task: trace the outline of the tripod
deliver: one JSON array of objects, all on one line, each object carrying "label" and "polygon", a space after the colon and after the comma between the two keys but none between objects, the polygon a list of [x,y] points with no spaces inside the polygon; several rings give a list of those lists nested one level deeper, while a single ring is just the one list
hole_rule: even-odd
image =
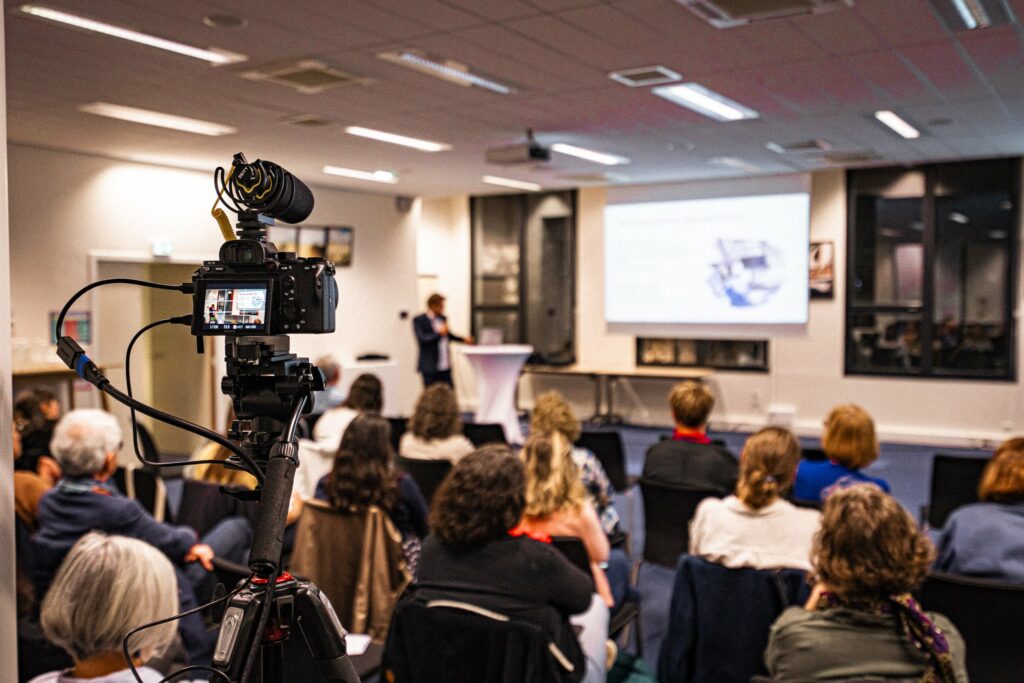
[{"label": "tripod", "polygon": [[[211,666],[239,683],[295,683],[320,680],[332,683],[359,683],[359,678],[346,654],[345,633],[328,599],[312,582],[298,580],[281,569],[282,542],[298,457],[296,431],[300,416],[311,399],[311,391],[324,389],[322,373],[307,360],[290,353],[288,336],[267,337],[229,337],[226,341],[227,376],[222,380],[222,391],[232,397],[238,419],[232,427],[232,436],[261,465],[265,464],[265,476],[249,563],[253,575],[229,602],[223,619]],[[316,667],[312,672],[305,665],[310,659]],[[297,626],[301,638],[294,637]]]}]

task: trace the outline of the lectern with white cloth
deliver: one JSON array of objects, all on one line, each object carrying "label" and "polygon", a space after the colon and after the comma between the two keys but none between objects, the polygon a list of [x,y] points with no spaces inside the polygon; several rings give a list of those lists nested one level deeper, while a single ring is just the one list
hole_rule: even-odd
[{"label": "lectern with white cloth", "polygon": [[523,367],[533,351],[532,345],[493,345],[463,346],[460,350],[473,368],[478,392],[477,408],[475,421],[479,423],[496,423],[501,424],[510,443],[518,444],[524,442],[516,404],[517,383]]}]

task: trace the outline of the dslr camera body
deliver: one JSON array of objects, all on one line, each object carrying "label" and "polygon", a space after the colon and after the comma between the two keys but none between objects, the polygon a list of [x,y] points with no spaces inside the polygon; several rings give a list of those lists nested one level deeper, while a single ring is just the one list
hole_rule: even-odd
[{"label": "dslr camera body", "polygon": [[279,252],[273,243],[265,241],[266,217],[244,210],[239,215],[239,238],[222,244],[217,261],[207,261],[192,275],[195,288],[192,330],[193,335],[269,336],[302,333],[329,333],[335,330],[335,311],[338,301],[334,264],[320,257],[299,257],[293,252]]}]

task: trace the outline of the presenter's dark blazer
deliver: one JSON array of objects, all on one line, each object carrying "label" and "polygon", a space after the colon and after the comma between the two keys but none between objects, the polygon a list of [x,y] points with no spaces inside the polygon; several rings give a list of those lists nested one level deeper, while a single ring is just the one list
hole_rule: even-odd
[{"label": "presenter's dark blazer", "polygon": [[[443,339],[434,329],[433,322],[426,313],[414,317],[413,322],[413,327],[419,347],[419,353],[417,367],[418,372],[422,374],[438,372],[439,352],[439,346]],[[453,334],[449,329],[447,340],[461,342],[464,338]],[[447,325],[447,319],[443,315],[438,317]]]}]

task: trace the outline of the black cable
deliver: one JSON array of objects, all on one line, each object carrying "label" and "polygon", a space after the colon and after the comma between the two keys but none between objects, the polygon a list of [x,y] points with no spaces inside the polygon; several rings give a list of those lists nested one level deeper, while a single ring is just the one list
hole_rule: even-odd
[{"label": "black cable", "polygon": [[[231,599],[247,586],[252,577],[251,575],[245,582],[241,582],[234,590],[224,596],[215,599],[205,604],[177,614],[139,626],[127,632],[122,639],[122,652],[130,670],[138,683],[145,683],[140,676],[135,666],[129,647],[129,641],[131,637],[138,633],[197,613]],[[222,671],[218,673],[230,683],[230,679]],[[179,673],[192,668],[188,667],[177,673]],[[171,677],[178,675],[173,673]]]},{"label": "black cable", "polygon": [[215,674],[225,681],[231,683],[231,679],[224,672],[209,666],[203,665],[189,665],[161,679],[158,683],[166,683],[175,679],[187,673],[194,671],[206,671]]},{"label": "black cable", "polygon": [[[163,324],[178,324],[189,325],[192,317],[187,315],[159,320],[148,324],[135,333],[127,347],[125,360],[126,390],[128,397],[134,400],[131,383],[131,356],[133,348],[138,339],[147,331]],[[224,460],[192,460],[165,462],[153,461],[148,460],[141,454],[139,446],[136,410],[133,406],[129,406],[133,433],[133,442],[136,458],[145,465],[156,467],[173,467],[206,464],[226,465]],[[250,471],[256,478],[260,479],[259,469],[257,466],[255,472]]]},{"label": "black cable", "polygon": [[194,285],[190,283],[175,285],[147,281],[130,278],[109,278],[91,283],[76,292],[67,302],[58,316],[55,328],[55,339],[60,340],[63,336],[63,328],[65,318],[70,309],[79,298],[87,292],[99,286],[110,284],[129,284],[190,294],[194,293]]}]

